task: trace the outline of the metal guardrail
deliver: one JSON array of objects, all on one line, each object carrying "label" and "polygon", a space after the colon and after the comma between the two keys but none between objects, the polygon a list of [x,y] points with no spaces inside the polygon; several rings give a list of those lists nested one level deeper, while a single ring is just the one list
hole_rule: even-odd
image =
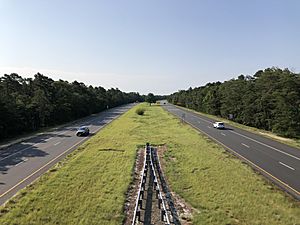
[{"label": "metal guardrail", "polygon": [[158,152],[153,152],[154,156],[153,155],[154,160],[156,157],[155,163],[156,169],[158,173],[160,180],[163,192],[165,193],[166,199],[167,202],[170,210],[173,221],[172,221],[174,225],[181,225],[177,211],[175,207],[175,205],[172,199],[172,195],[168,187],[167,183],[164,178],[162,172],[160,163],[158,154],[156,153]]},{"label": "metal guardrail", "polygon": [[[138,196],[137,196],[135,208],[133,218],[132,225],[135,225],[136,221],[136,219],[138,216],[140,220],[139,200],[140,202],[141,193],[143,182],[144,177],[146,169],[146,164],[147,166],[146,159],[146,155],[144,158],[144,162],[143,169],[141,173],[140,186],[139,184]],[[145,153],[147,151],[147,147],[149,146],[146,145],[145,149]]]},{"label": "metal guardrail", "polygon": [[170,224],[169,218],[164,200],[162,196],[161,190],[159,186],[159,185],[155,171],[155,170],[152,159],[153,155],[152,154],[152,149],[150,146],[150,155],[151,153],[150,160],[150,165],[151,165],[154,177],[154,183],[158,197],[158,203],[159,205],[162,204],[162,208],[163,208],[161,213],[161,217],[162,221],[166,221],[166,224]]},{"label": "metal guardrail", "polygon": [[156,192],[156,197],[158,201],[158,208],[160,209],[161,215],[161,221],[165,223],[165,225],[171,225],[168,212],[166,207],[165,200],[164,200],[158,179],[160,179],[161,175],[159,173],[159,178],[156,174],[154,165],[152,157],[153,157],[152,150],[152,149],[147,142],[145,149],[145,156],[143,169],[140,176],[141,176],[140,183],[138,191],[134,213],[132,221],[132,225],[135,225],[137,221],[141,221],[141,216],[142,202],[144,195],[146,180],[147,172],[149,168],[150,172],[150,176],[152,176],[153,181],[155,190]]}]

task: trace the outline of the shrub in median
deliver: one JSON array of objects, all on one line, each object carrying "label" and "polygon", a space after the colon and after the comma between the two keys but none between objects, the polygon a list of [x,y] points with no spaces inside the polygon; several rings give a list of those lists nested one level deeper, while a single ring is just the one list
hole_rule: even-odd
[{"label": "shrub in median", "polygon": [[136,110],[136,114],[140,115],[144,115],[145,109],[143,108],[139,108],[137,109]]}]

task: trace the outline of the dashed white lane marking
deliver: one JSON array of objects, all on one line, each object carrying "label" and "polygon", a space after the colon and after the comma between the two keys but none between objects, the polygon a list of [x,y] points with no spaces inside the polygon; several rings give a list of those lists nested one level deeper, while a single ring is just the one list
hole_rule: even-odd
[{"label": "dashed white lane marking", "polygon": [[241,143],[242,145],[248,148],[251,148],[249,146],[243,143]]},{"label": "dashed white lane marking", "polygon": [[206,127],[210,128],[212,127],[208,126]]},{"label": "dashed white lane marking", "polygon": [[200,121],[196,121],[199,123],[200,125]]},{"label": "dashed white lane marking", "polygon": [[10,157],[20,153],[26,150],[35,146],[39,144],[40,143],[37,143],[33,145],[25,148],[19,151],[5,157],[1,159],[0,160],[1,161],[6,160],[4,159],[10,158]]},{"label": "dashed white lane marking", "polygon": [[280,164],[292,170],[296,170],[294,168],[290,166],[279,161],[279,165]]},{"label": "dashed white lane marking", "polygon": [[[269,148],[286,155],[291,157],[295,159],[300,161],[300,158],[291,154],[285,152],[276,148],[263,143],[247,136],[240,134],[234,131],[231,130],[229,131],[238,135],[253,141]],[[212,122],[199,117],[200,116],[190,115],[193,117],[204,121],[208,123],[212,124]],[[210,128],[209,126],[206,127]]]},{"label": "dashed white lane marking", "polygon": [[238,133],[234,131],[231,130],[229,131],[238,135],[253,141],[267,147],[272,149],[276,151],[291,157],[300,161],[300,158],[285,152],[273,147],[268,145],[256,140],[246,136]]},{"label": "dashed white lane marking", "polygon": [[225,136],[227,135],[221,132],[221,135]]},{"label": "dashed white lane marking", "polygon": [[201,117],[190,114],[191,116],[197,119],[199,119],[206,122],[210,124],[214,124],[212,122],[202,118]]},{"label": "dashed white lane marking", "polygon": [[27,159],[25,159],[23,160],[14,166],[17,166],[29,160]]},{"label": "dashed white lane marking", "polygon": [[[18,183],[16,184],[8,190],[1,194],[0,193],[0,198],[1,198],[9,193],[21,184],[33,176],[47,166],[56,160],[64,154],[68,152],[68,151],[82,142],[89,137],[85,137],[75,144],[63,152],[59,155],[54,158],[50,161],[34,172],[22,180]],[[107,124],[103,125],[94,131],[94,133],[96,133]],[[114,117],[115,118],[117,118],[121,116],[122,114],[119,115]]]},{"label": "dashed white lane marking", "polygon": [[53,145],[55,146],[61,143],[62,142],[58,142]]}]

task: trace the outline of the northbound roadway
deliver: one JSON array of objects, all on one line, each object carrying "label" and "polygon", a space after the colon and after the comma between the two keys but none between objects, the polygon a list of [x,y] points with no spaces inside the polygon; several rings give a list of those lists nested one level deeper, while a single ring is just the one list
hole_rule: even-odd
[{"label": "northbound roadway", "polygon": [[[111,109],[85,118],[65,126],[27,140],[13,145],[7,148],[0,150],[0,206],[14,195],[21,189],[31,183],[64,157],[97,132],[103,127],[122,114],[132,108],[134,104],[130,104]],[[81,126],[88,126],[91,133],[88,137],[78,137],[75,135],[76,129]]]},{"label": "northbound roadway", "polygon": [[220,130],[213,128],[213,123],[217,122],[211,119],[188,110],[183,109],[170,104],[164,104],[163,108],[186,122],[222,145],[228,150],[239,157],[283,189],[292,195],[297,199],[300,200],[300,150],[264,137],[260,135],[258,135],[225,124],[226,129]]}]

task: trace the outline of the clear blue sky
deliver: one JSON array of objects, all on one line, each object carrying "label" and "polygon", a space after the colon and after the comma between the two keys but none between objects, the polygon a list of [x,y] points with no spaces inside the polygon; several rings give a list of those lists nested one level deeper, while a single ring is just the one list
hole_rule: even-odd
[{"label": "clear blue sky", "polygon": [[0,0],[0,74],[16,72],[27,77],[39,72],[56,80],[61,79],[70,81],[77,80],[85,83],[107,88],[116,87],[126,92],[135,91],[145,94],[152,92],[156,94],[169,94],[181,89],[204,85],[208,82],[228,80],[241,74],[252,75],[258,70],[273,66],[291,69],[298,73],[300,69],[300,1],[296,0],[218,0],[180,0],[133,0],[105,1],[47,0]]}]

